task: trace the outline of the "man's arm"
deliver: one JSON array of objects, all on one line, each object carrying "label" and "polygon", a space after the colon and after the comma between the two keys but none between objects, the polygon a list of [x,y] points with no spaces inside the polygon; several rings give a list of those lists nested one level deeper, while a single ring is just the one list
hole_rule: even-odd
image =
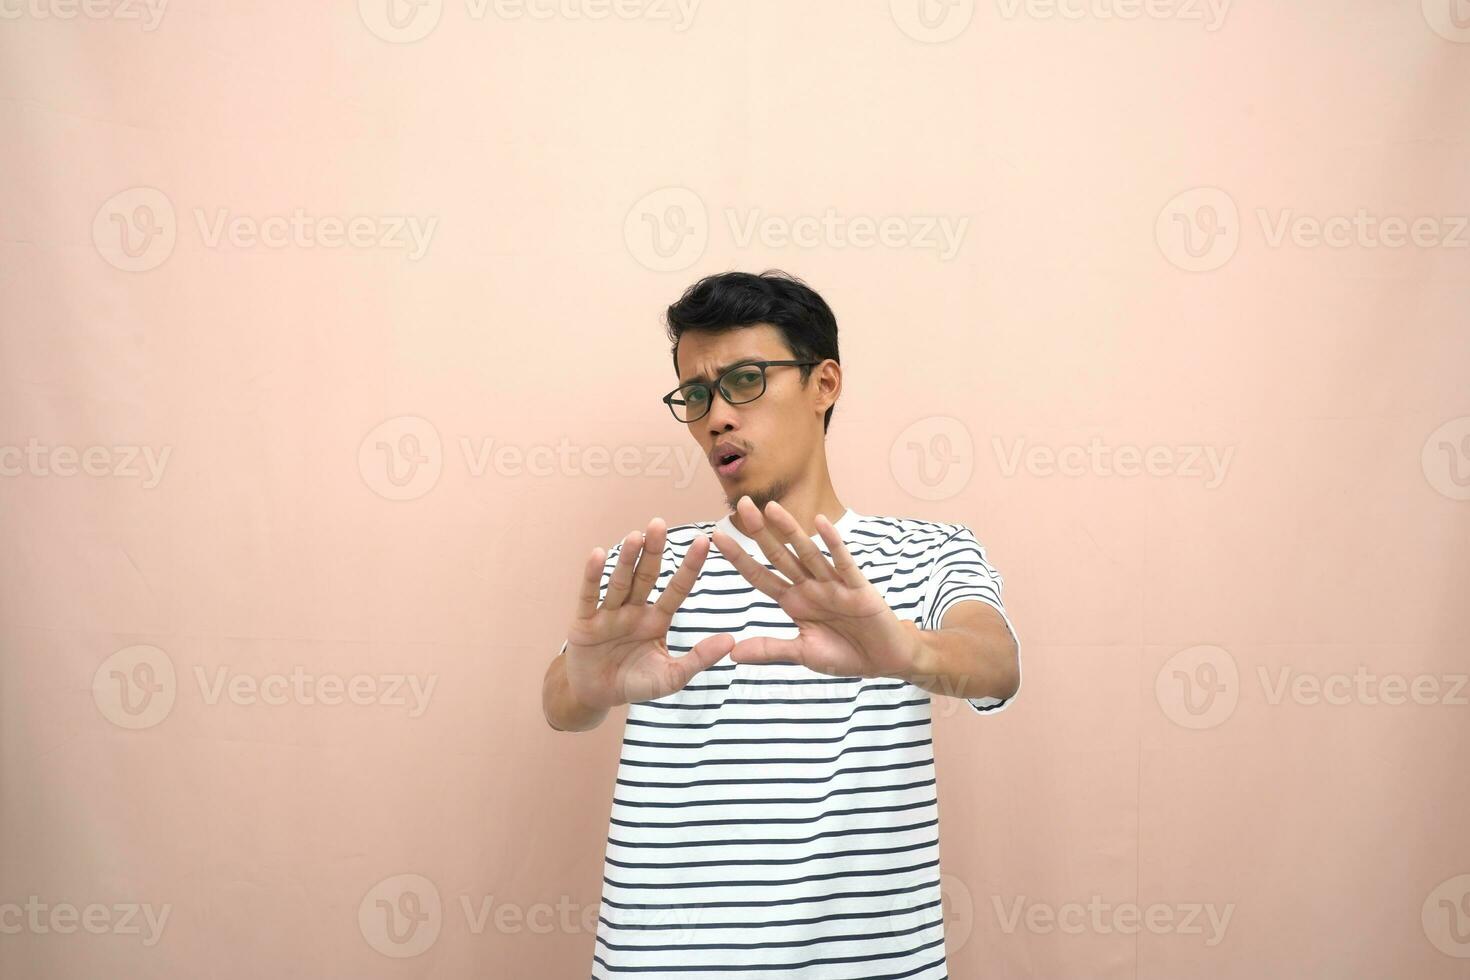
[{"label": "man's arm", "polygon": [[945,613],[939,630],[925,630],[906,620],[903,625],[913,635],[915,644],[913,667],[894,676],[934,693],[970,699],[987,697],[1007,700],[1018,692],[1020,680],[1017,642],[999,611],[983,600],[965,600],[954,604]]},{"label": "man's arm", "polygon": [[543,710],[548,723],[554,730],[579,732],[594,729],[606,718],[609,710],[589,707],[583,704],[574,697],[567,682],[565,649],[566,643],[554,658],[546,673],[543,684]]}]

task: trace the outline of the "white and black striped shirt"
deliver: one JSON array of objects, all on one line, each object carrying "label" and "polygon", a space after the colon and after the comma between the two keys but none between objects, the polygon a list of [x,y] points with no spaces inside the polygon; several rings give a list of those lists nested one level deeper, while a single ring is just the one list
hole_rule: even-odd
[{"label": "white and black striped shirt", "polygon": [[[894,678],[830,677],[794,664],[735,664],[726,656],[672,695],[629,705],[610,818],[602,897],[591,976],[678,980],[724,976],[848,980],[938,980],[947,976],[940,892],[938,820],[929,692]],[[847,548],[899,617],[935,630],[951,606],[967,599],[988,602],[1004,615],[1001,575],[987,561],[984,548],[965,525],[858,514],[849,508],[835,524]],[[672,621],[666,642],[676,657],[709,635],[793,637],[797,628],[775,601],[752,587],[718,549],[711,547],[697,581]],[[670,527],[661,572],[648,601],[660,596],[694,538],[720,527],[766,567],[772,567],[756,543],[733,527],[728,514],[719,520]],[[966,699],[977,714],[1002,710],[1009,700]],[[610,549],[602,575],[601,601],[622,543]],[[830,557],[825,541],[812,539]]]}]

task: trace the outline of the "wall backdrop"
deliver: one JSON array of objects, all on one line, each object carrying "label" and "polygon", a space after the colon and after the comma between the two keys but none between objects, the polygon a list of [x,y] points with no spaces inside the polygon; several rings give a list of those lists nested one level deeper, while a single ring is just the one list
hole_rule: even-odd
[{"label": "wall backdrop", "polygon": [[1334,5],[1194,0],[369,0],[317,3],[130,0],[0,0],[0,973],[9,978],[582,978],[589,972],[622,710],[590,734],[554,733],[541,716],[540,678],[563,638],[584,558],[659,515],[672,524],[722,515],[722,492],[693,441],[658,401],[674,380],[660,315],[687,285],[710,271],[783,268],[819,290],[838,314],[846,385],[828,439],[836,490],[857,511],[967,523],[1002,571],[1025,674],[1018,701],[993,718],[935,699],[948,950],[955,978],[1470,977],[1470,566],[1470,9],[1463,0],[1352,0]]}]

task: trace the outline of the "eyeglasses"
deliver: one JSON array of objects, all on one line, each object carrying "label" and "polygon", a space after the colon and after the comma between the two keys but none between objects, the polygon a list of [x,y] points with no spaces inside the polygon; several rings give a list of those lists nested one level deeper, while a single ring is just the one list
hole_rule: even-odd
[{"label": "eyeglasses", "polygon": [[[735,365],[720,376],[715,386],[728,403],[735,405],[747,403],[760,397],[766,390],[766,368],[778,366],[808,366],[818,364],[822,361],[776,360],[760,360]],[[709,384],[702,382],[691,382],[675,389],[662,398],[678,422],[695,422],[707,414],[713,401],[713,395]]]}]

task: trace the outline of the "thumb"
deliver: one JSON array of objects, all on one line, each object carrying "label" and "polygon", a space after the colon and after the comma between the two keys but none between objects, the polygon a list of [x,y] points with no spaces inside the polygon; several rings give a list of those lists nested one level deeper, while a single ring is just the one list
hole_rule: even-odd
[{"label": "thumb", "polygon": [[732,634],[722,633],[707,638],[694,645],[679,661],[685,685],[697,674],[722,659],[736,645]]}]

